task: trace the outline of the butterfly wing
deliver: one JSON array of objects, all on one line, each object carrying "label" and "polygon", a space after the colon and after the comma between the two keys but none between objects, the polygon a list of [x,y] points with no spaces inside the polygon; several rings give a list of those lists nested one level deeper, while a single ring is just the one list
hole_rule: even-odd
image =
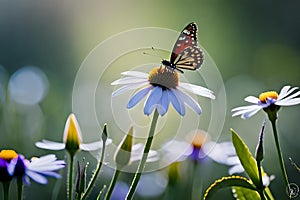
[{"label": "butterfly wing", "polygon": [[196,46],[190,46],[185,49],[184,49],[182,53],[179,54],[174,62],[175,62],[174,64],[178,69],[182,69],[195,70],[200,68],[203,63],[204,59],[204,54],[200,47]]},{"label": "butterfly wing", "polygon": [[193,70],[200,68],[203,62],[204,58],[204,54],[203,52],[198,45],[197,35],[197,31],[198,29],[196,23],[192,22],[185,27],[180,34],[173,48],[172,54],[171,55],[170,62],[174,64],[177,68]]}]

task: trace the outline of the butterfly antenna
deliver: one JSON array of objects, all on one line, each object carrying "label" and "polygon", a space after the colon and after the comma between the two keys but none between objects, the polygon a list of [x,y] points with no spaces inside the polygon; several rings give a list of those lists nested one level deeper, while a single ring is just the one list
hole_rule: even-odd
[{"label": "butterfly antenna", "polygon": [[145,55],[149,55],[159,57],[162,61],[163,59],[162,58],[154,48],[155,47],[151,47],[151,48],[154,52],[154,54],[149,53],[145,52],[142,53]]},{"label": "butterfly antenna", "polygon": [[153,46],[151,47],[152,49],[158,57],[162,60],[163,60],[163,59],[156,50]]}]

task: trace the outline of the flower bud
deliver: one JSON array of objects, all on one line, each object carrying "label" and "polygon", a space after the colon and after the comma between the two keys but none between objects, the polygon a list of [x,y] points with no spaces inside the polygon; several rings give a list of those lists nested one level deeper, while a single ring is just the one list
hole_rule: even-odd
[{"label": "flower bud", "polygon": [[132,143],[133,127],[131,127],[128,132],[128,134],[124,137],[122,141],[118,147],[115,154],[114,159],[117,165],[117,169],[121,169],[121,168],[130,164],[130,160],[132,148]]}]

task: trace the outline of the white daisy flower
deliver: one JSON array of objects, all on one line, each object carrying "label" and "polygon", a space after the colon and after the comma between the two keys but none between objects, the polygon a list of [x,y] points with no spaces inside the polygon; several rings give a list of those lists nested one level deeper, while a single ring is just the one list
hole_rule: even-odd
[{"label": "white daisy flower", "polygon": [[193,111],[200,115],[202,111],[200,106],[196,100],[195,100],[188,94],[184,91],[187,91],[196,95],[203,96],[212,99],[216,99],[212,91],[206,88],[196,85],[185,83],[179,82],[179,76],[177,72],[168,69],[162,66],[163,67],[156,67],[151,70],[149,74],[141,72],[135,71],[127,71],[122,73],[123,77],[111,83],[111,85],[124,85],[112,93],[112,96],[116,96],[129,90],[139,89],[131,98],[127,105],[128,110],[133,107],[138,103],[145,97],[147,96],[144,106],[144,115],[150,115],[156,108],[162,117],[168,110],[169,104],[171,103],[177,112],[182,116],[184,116],[186,111],[184,104],[188,105]]},{"label": "white daisy flower", "polygon": [[245,171],[241,164],[236,154],[235,148],[231,142],[225,142],[217,143],[208,139],[206,132],[201,130],[196,130],[191,136],[190,142],[177,140],[173,140],[168,142],[164,144],[162,148],[163,152],[163,160],[168,163],[173,162],[180,162],[185,160],[190,159],[199,163],[205,162],[206,158],[208,157],[214,161],[218,163],[230,166],[229,170],[229,174],[241,173]]},{"label": "white daisy flower", "polygon": [[284,86],[281,90],[279,94],[278,93],[274,91],[270,91],[259,94],[259,98],[253,96],[249,96],[244,99],[246,101],[254,105],[252,105],[239,107],[232,109],[233,114],[232,115],[233,117],[241,115],[241,118],[245,119],[249,118],[255,114],[260,110],[269,108],[273,111],[278,111],[281,106],[290,106],[300,104],[300,91],[295,92],[298,88],[298,87]]}]

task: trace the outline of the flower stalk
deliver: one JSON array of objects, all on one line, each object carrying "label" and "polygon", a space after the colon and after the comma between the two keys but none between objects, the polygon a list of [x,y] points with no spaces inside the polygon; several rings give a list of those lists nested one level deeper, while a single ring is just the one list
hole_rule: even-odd
[{"label": "flower stalk", "polygon": [[4,200],[9,200],[9,195],[10,181],[6,181],[2,183],[3,187],[3,194]]},{"label": "flower stalk", "polygon": [[137,171],[135,175],[132,183],[126,197],[127,200],[131,200],[132,199],[135,192],[136,188],[141,176],[145,166],[148,154],[150,150],[152,143],[155,131],[156,125],[158,120],[159,114],[157,110],[158,109],[155,109],[151,125],[146,143],[142,158],[139,164]]},{"label": "flower stalk", "polygon": [[70,156],[69,168],[68,179],[68,199],[71,200],[72,200],[73,194],[73,173],[74,165],[73,167],[74,163],[74,155],[69,154]]},{"label": "flower stalk", "polygon": [[288,177],[286,171],[284,162],[281,149],[279,142],[279,141],[276,125],[276,120],[272,120],[270,119],[272,126],[275,142],[277,150],[277,152],[280,164],[281,170],[283,176],[283,180],[286,187],[289,191],[289,184]]},{"label": "flower stalk", "polygon": [[104,127],[102,135],[101,134],[103,147],[101,155],[101,157],[98,163],[95,171],[92,178],[87,187],[86,190],[82,196],[81,199],[86,199],[86,198],[89,194],[94,184],[101,169],[104,158],[105,150],[106,144],[105,146],[108,137],[107,128],[107,124],[104,124]]}]

